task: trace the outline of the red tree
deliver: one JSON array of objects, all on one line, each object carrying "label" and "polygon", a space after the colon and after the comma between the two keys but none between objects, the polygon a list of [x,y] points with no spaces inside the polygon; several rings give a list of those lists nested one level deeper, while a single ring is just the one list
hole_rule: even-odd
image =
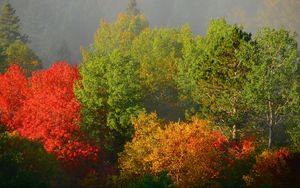
[{"label": "red tree", "polygon": [[7,125],[10,130],[14,130],[14,124],[12,120],[14,116],[18,111],[22,105],[23,102],[26,98],[27,93],[28,89],[28,81],[24,74],[23,70],[16,65],[11,64],[9,68],[5,74],[0,74],[0,123]]},{"label": "red tree", "polygon": [[30,89],[26,94],[26,99],[18,112],[13,119],[17,132],[22,136],[27,138],[41,141],[47,151],[56,155],[60,159],[68,161],[71,161],[79,159],[97,159],[98,149],[87,142],[79,129],[80,113],[80,106],[74,95],[73,89],[75,81],[79,79],[78,69],[65,63],[57,63],[47,70],[35,72],[29,81],[30,85]]}]

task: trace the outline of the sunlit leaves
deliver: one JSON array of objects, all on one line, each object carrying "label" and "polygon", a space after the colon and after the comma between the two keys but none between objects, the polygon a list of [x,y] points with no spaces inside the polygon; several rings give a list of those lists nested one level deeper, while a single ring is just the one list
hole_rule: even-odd
[{"label": "sunlit leaves", "polygon": [[19,67],[15,65],[10,68],[7,73],[1,76],[1,101],[0,105],[1,109],[1,121],[9,127],[11,131],[15,131],[23,137],[33,140],[37,140],[41,142],[47,151],[54,154],[60,159],[70,161],[83,158],[88,159],[93,159],[97,158],[98,148],[85,141],[84,136],[80,131],[79,127],[80,117],[80,106],[73,92],[74,82],[79,79],[78,73],[78,69],[70,66],[64,63],[60,63],[45,71],[35,72],[29,80],[26,79]]},{"label": "sunlit leaves", "polygon": [[29,88],[28,81],[25,76],[23,71],[19,66],[15,65],[11,65],[9,69],[7,70],[5,74],[0,74],[0,123],[4,123],[6,125],[12,130],[14,130],[15,126],[15,125],[12,118],[17,114],[25,99],[26,99],[27,93]]}]

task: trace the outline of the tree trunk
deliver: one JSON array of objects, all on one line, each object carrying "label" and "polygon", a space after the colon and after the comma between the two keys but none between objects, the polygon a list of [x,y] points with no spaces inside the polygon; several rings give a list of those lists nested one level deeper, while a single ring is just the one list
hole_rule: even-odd
[{"label": "tree trunk", "polygon": [[268,101],[269,110],[269,115],[268,119],[269,119],[268,125],[269,129],[269,136],[268,145],[268,149],[271,149],[272,145],[272,130],[274,122],[273,119],[274,118],[273,115],[273,111],[272,104],[270,99],[270,95],[269,98],[269,103]]},{"label": "tree trunk", "polygon": [[268,145],[268,149],[271,149],[272,145],[272,125],[269,125],[269,134]]},{"label": "tree trunk", "polygon": [[232,139],[235,140],[236,138],[236,125],[233,125],[232,130],[233,128],[232,133]]}]

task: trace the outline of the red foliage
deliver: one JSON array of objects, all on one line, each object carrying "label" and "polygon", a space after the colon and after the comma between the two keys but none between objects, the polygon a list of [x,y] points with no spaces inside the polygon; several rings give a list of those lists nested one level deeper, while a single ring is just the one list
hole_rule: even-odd
[{"label": "red foliage", "polygon": [[259,187],[268,185],[270,187],[288,187],[286,186],[289,182],[290,177],[291,178],[290,170],[287,162],[291,157],[291,153],[285,149],[283,148],[273,152],[269,151],[265,151],[261,154],[256,157],[256,162],[252,170],[249,175],[245,176],[243,178],[247,185],[250,185],[255,187]]},{"label": "red foliage", "polygon": [[15,114],[17,113],[26,97],[28,88],[28,81],[23,72],[23,70],[16,65],[11,64],[9,68],[5,74],[0,74],[0,123],[2,122],[4,124],[11,130],[15,129],[14,128],[14,124],[12,120]]},{"label": "red foliage", "polygon": [[1,75],[0,106],[3,114],[1,120],[13,130],[15,130],[22,136],[29,139],[41,141],[47,151],[54,154],[60,159],[66,161],[70,161],[84,159],[93,160],[97,158],[99,149],[84,139],[84,135],[80,131],[79,127],[80,115],[80,107],[79,103],[76,99],[73,90],[75,81],[79,79],[78,69],[65,63],[57,63],[47,70],[35,72],[30,79],[28,85],[28,81],[17,66],[12,66],[5,75]]},{"label": "red foliage", "polygon": [[229,146],[230,146],[228,150],[229,154],[235,158],[236,159],[241,160],[245,159],[251,155],[252,154],[254,154],[255,147],[254,143],[256,138],[253,136],[251,137],[247,137],[243,139],[241,139],[238,143],[237,141],[233,141],[229,142]]}]

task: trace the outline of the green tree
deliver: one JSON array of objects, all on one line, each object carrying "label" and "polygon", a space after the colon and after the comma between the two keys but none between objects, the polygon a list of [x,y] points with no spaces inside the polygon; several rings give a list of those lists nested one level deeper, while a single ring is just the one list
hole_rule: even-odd
[{"label": "green tree", "polygon": [[268,147],[272,148],[273,127],[283,124],[296,117],[299,116],[299,55],[297,48],[296,35],[286,30],[282,29],[277,30],[268,28],[263,28],[255,35],[256,49],[256,53],[254,54],[250,72],[247,77],[248,80],[244,87],[245,97],[247,105],[255,114],[260,122],[262,122],[269,129],[268,143]]},{"label": "green tree", "polygon": [[62,171],[59,167],[59,164],[52,155],[48,154],[44,149],[40,143],[34,142],[26,140],[15,135],[7,132],[1,132],[0,135],[0,187],[48,187],[67,186],[67,181],[66,177]]},{"label": "green tree", "polygon": [[178,120],[179,117],[183,116],[183,111],[180,103],[178,100],[178,91],[175,79],[177,77],[178,67],[178,63],[181,58],[182,42],[181,38],[182,32],[180,29],[164,28],[150,30],[148,29],[143,31],[133,42],[131,52],[132,56],[140,65],[139,72],[139,76],[141,80],[142,86],[143,103],[148,111],[151,112],[156,111],[159,117],[171,120]]},{"label": "green tree", "polygon": [[2,7],[0,18],[0,52],[1,50],[0,59],[0,72],[4,71],[11,63],[15,63],[26,70],[28,75],[34,70],[38,69],[42,67],[41,62],[37,56],[26,44],[28,41],[28,35],[22,34],[22,30],[21,23],[19,17],[15,15],[15,9],[11,5],[8,0],[6,0]]},{"label": "green tree", "polygon": [[[210,118],[220,125],[229,125],[233,126],[232,136],[235,137],[235,128],[241,125],[243,120],[243,116],[245,112],[244,106],[241,104],[240,99],[242,89],[248,69],[246,65],[248,62],[248,58],[251,47],[251,34],[245,32],[238,26],[227,24],[224,18],[222,19],[212,20],[209,26],[207,34],[204,38],[197,39],[193,50],[193,45],[187,40],[182,63],[180,67],[181,78],[183,78],[182,82],[186,83],[189,78],[191,82],[185,90],[190,93],[193,99],[200,107],[201,111],[200,115]],[[183,76],[184,72],[186,72],[187,76]]]},{"label": "green tree", "polygon": [[141,94],[140,83],[137,72],[137,63],[132,61],[128,56],[124,56],[117,50],[108,55],[103,57],[97,57],[94,61],[90,61],[80,67],[80,74],[82,75],[82,79],[77,87],[76,95],[82,105],[82,113],[84,122],[82,124],[82,128],[88,130],[91,136],[95,138],[110,151],[120,151],[125,141],[132,137],[133,129],[130,122],[131,116],[135,116],[143,110],[141,106]]},{"label": "green tree", "polygon": [[179,97],[180,101],[184,104],[186,111],[185,118],[190,119],[192,115],[195,115],[195,112],[199,110],[199,103],[193,100],[194,90],[196,88],[197,84],[195,77],[196,75],[198,58],[201,53],[201,49],[203,37],[199,36],[193,37],[192,31],[188,26],[184,26],[181,32],[182,48],[181,52],[182,56],[178,63],[178,71],[177,76],[175,79],[177,87],[179,91]]},{"label": "green tree", "polygon": [[31,72],[35,70],[43,68],[41,62],[35,53],[24,43],[18,40],[9,45],[9,47],[5,50],[6,64],[14,63],[20,65],[18,66],[24,69],[27,75],[30,75]]},{"label": "green tree", "polygon": [[21,33],[22,29],[19,17],[15,15],[15,10],[11,5],[8,0],[5,0],[5,1],[2,7],[0,18],[0,46],[2,49],[6,49],[9,45],[17,40],[20,40],[25,43],[28,41],[28,36]]},{"label": "green tree", "polygon": [[113,154],[112,158],[116,158],[116,153],[121,151],[126,140],[132,137],[133,128],[130,121],[130,117],[136,115],[143,110],[141,103],[141,91],[140,80],[138,75],[139,63],[131,57],[131,49],[132,43],[136,36],[146,28],[148,27],[148,23],[146,19],[143,15],[129,16],[126,14],[120,14],[116,21],[112,24],[102,21],[101,26],[96,32],[94,42],[88,50],[82,50],[83,62],[80,67],[80,71],[81,79],[77,85],[75,93],[82,106],[81,112],[82,116],[82,120],[81,127],[84,129],[103,146],[103,145]]}]

